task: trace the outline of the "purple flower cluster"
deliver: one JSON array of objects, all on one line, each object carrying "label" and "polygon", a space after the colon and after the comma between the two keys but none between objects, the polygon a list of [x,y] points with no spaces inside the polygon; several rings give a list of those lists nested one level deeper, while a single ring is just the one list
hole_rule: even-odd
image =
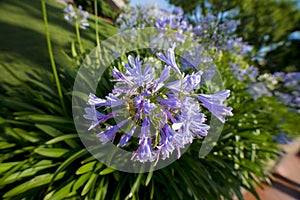
[{"label": "purple flower cluster", "polygon": [[254,82],[247,84],[248,89],[248,93],[252,95],[253,95],[253,99],[256,100],[262,96],[272,96],[272,94],[266,85],[266,83],[264,82]]},{"label": "purple flower cluster", "polygon": [[89,26],[89,24],[87,20],[88,16],[89,15],[87,11],[83,11],[82,8],[82,6],[79,6],[78,9],[74,8],[72,4],[68,4],[68,5],[64,10],[65,14],[64,15],[65,20],[66,20],[70,23],[79,23],[80,28],[85,29]]},{"label": "purple flower cluster", "polygon": [[217,18],[211,15],[212,14],[208,14],[204,17],[200,18],[199,22],[193,29],[194,36],[201,44],[205,45],[207,49],[222,50],[227,50],[233,53],[241,54],[245,54],[248,52],[247,43],[243,42],[241,38],[236,38],[232,36],[237,27],[234,21],[226,21],[222,23],[218,22]]},{"label": "purple flower cluster", "polygon": [[126,7],[125,9],[119,16],[116,20],[116,24],[118,24],[121,30],[132,28],[144,28],[150,26],[154,26],[158,18],[162,16],[169,16],[167,15],[171,14],[164,10],[159,9],[157,6],[151,4],[141,7]]},{"label": "purple flower cluster", "polygon": [[[171,11],[163,10],[153,5],[150,5],[142,7],[127,7],[123,13],[122,12],[116,22],[120,27],[120,31],[129,28],[133,28],[156,27],[158,31],[158,35],[153,37],[151,43],[160,43],[163,41],[168,44],[163,44],[163,48],[169,48],[175,43],[176,45],[183,44],[189,36],[195,42],[200,43],[205,49],[218,50],[225,50],[237,54],[246,54],[249,49],[247,43],[243,42],[241,38],[233,36],[237,26],[234,21],[227,21],[220,23],[217,18],[209,14],[199,19],[198,23],[194,26],[184,19],[184,14],[182,8],[176,8]],[[170,30],[172,30],[173,34],[168,34]]]},{"label": "purple flower cluster", "polygon": [[241,69],[239,66],[234,63],[230,63],[232,69],[235,77],[240,81],[250,80],[251,81],[255,81],[257,77],[259,74],[258,68],[253,66],[250,66],[245,69]]},{"label": "purple flower cluster", "polygon": [[276,98],[284,104],[289,106],[298,110],[300,110],[300,72],[285,73],[281,72],[276,72],[278,73],[274,73],[274,77],[275,77],[279,79],[279,87],[277,87],[274,93]]},{"label": "purple flower cluster", "polygon": [[284,145],[289,144],[289,143],[294,141],[293,138],[289,137],[286,133],[282,132],[280,132],[278,136],[273,135],[272,138],[273,136],[274,141],[282,145]]},{"label": "purple flower cluster", "polygon": [[235,78],[239,81],[246,83],[247,92],[252,95],[254,100],[256,100],[261,97],[264,96],[273,96],[272,92],[277,84],[278,83],[277,78],[270,74],[266,73],[259,75],[259,72],[257,67],[252,66],[246,67],[248,68],[243,69],[238,65],[234,63],[230,63],[231,69],[233,72]]},{"label": "purple flower cluster", "polygon": [[[106,127],[101,132],[96,135],[102,144],[112,141],[117,143],[119,147],[123,147],[129,144],[133,136],[137,131],[138,139],[138,146],[132,154],[132,160],[142,162],[149,162],[158,161],[159,158],[165,159],[170,157],[175,149],[178,153],[178,157],[180,157],[182,148],[187,144],[192,143],[193,139],[197,137],[205,137],[208,133],[209,127],[206,123],[206,117],[202,110],[202,106],[223,123],[225,123],[225,116],[232,116],[231,108],[224,105],[224,101],[230,96],[230,90],[224,90],[214,94],[197,94],[201,85],[203,72],[201,71],[195,71],[189,74],[184,74],[181,67],[176,61],[174,52],[174,48],[170,48],[164,53],[159,51],[156,55],[157,59],[163,63],[164,67],[160,74],[155,70],[153,65],[142,61],[138,55],[136,58],[128,55],[128,62],[123,62],[123,70],[114,67],[112,73],[113,81],[116,83],[112,92],[104,99],[99,98],[93,94],[89,94],[88,103],[89,107],[85,108],[85,113],[84,118],[90,121],[89,130],[101,124],[107,120],[125,111],[128,117],[125,117],[115,125]],[[98,111],[100,107],[105,108],[112,111],[106,115]],[[126,132],[116,141],[115,141],[117,132]],[[160,116],[159,121],[160,126],[154,125],[157,123],[156,116]],[[130,124],[129,129],[128,128],[120,129],[126,124]]]}]

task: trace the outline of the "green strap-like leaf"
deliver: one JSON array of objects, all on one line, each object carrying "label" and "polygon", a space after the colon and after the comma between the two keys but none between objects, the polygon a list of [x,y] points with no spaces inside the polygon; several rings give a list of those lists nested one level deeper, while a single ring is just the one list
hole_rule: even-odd
[{"label": "green strap-like leaf", "polygon": [[60,165],[57,169],[53,175],[53,180],[55,179],[56,175],[57,175],[68,166],[71,164],[77,159],[81,157],[86,154],[87,154],[87,150],[86,149],[82,149],[71,156]]},{"label": "green strap-like leaf", "polygon": [[140,185],[141,184],[141,180],[143,176],[143,173],[140,173],[137,178],[135,182],[131,188],[131,189],[130,193],[126,196],[125,200],[126,200],[133,197],[134,194]]},{"label": "green strap-like leaf", "polygon": [[78,138],[78,135],[76,134],[69,134],[65,135],[62,135],[54,138],[46,142],[45,144],[49,145],[57,143],[63,141],[74,138]]},{"label": "green strap-like leaf", "polygon": [[100,172],[100,175],[105,175],[113,172],[117,170],[114,170],[116,169],[110,168],[109,167],[105,169]]},{"label": "green strap-like leaf", "polygon": [[59,158],[63,156],[65,154],[70,152],[72,150],[60,148],[51,148],[39,147],[35,149],[34,152],[40,155],[48,157]]},{"label": "green strap-like leaf", "polygon": [[64,117],[54,116],[54,115],[36,114],[30,114],[32,115],[27,115],[23,116],[15,117],[16,120],[30,120],[38,122],[60,123],[69,124],[73,124],[73,120],[72,119],[68,119]]},{"label": "green strap-like leaf", "polygon": [[21,162],[7,162],[5,163],[1,163],[0,166],[0,174],[1,174],[17,165],[18,164]]},{"label": "green strap-like leaf", "polygon": [[98,176],[100,176],[96,173],[93,173],[90,177],[88,181],[85,185],[81,193],[81,197],[82,196],[86,195],[93,186],[94,185],[96,181]]},{"label": "green strap-like leaf", "polygon": [[76,172],[77,175],[79,175],[89,172],[93,170],[95,165],[97,161],[94,161],[90,162],[80,167]]},{"label": "green strap-like leaf", "polygon": [[54,192],[48,193],[51,194],[46,196],[48,197],[43,199],[45,200],[60,200],[65,199],[70,196],[71,196],[72,192],[71,194],[71,189],[75,181],[74,179],[73,181],[72,181],[57,191],[58,192],[52,193]]},{"label": "green strap-like leaf", "polygon": [[[25,192],[29,190],[27,189],[34,189],[34,188],[48,184],[49,184],[53,176],[53,174],[49,173],[47,174],[45,174],[37,176],[32,179],[17,186],[5,193],[3,196],[5,198],[16,196]],[[55,180],[59,180],[60,179],[64,176],[65,172],[63,172],[57,175]]]},{"label": "green strap-like leaf", "polygon": [[29,168],[23,171],[19,171],[13,174],[12,174],[2,181],[3,186],[4,185],[9,184],[22,179],[22,178],[32,176],[38,172],[45,169],[50,168],[54,166],[56,166],[56,164],[51,164],[53,165],[40,166]]}]

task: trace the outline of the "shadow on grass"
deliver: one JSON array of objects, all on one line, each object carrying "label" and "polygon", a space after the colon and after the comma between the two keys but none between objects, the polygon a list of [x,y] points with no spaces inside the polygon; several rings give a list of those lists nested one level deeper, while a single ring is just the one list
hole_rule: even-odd
[{"label": "shadow on grass", "polygon": [[[75,32],[75,27],[71,24],[70,24],[65,20],[64,19],[64,13],[63,8],[64,10],[65,5],[58,2],[46,2],[47,15],[49,24],[51,24],[59,27],[60,28],[70,32]],[[10,4],[12,6],[21,8],[25,11],[27,15],[29,15],[34,18],[43,21],[43,19],[41,5],[40,1],[25,0],[21,1],[17,0],[4,0],[6,1],[2,1],[2,3]],[[107,22],[104,22],[104,20],[99,18],[99,29],[101,29],[99,32],[99,36],[101,40],[103,40],[109,36],[110,36],[116,32],[110,30],[116,28],[111,24]],[[95,40],[95,36],[90,32],[95,32],[95,28],[93,23],[93,25],[87,28],[91,30],[87,30],[81,31],[81,36],[86,39],[93,41]],[[90,24],[95,22],[90,20]],[[55,6],[52,4],[56,3],[57,5]],[[0,5],[1,7],[1,2]]]},{"label": "shadow on grass", "polygon": [[[26,60],[28,60],[37,64],[37,66],[49,66],[49,58],[44,35],[36,31],[22,27],[6,23],[0,21],[0,27],[6,27],[3,29],[1,29],[0,34],[1,34],[0,41],[1,46],[0,51],[5,54],[10,54],[17,55],[22,57]],[[14,61],[7,57],[8,60],[1,60],[9,64]]]}]

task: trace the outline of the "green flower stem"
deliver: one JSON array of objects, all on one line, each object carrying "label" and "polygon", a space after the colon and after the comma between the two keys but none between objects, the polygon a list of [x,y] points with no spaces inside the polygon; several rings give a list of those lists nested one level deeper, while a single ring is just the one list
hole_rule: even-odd
[{"label": "green flower stem", "polygon": [[50,36],[49,31],[47,16],[45,0],[41,0],[41,4],[42,8],[43,18],[45,26],[45,31],[47,44],[48,50],[49,55],[52,69],[55,80],[58,93],[62,108],[64,112],[65,113],[66,113],[66,109],[63,98],[61,87],[58,75],[57,70],[54,59],[53,52],[51,44]]},{"label": "green flower stem", "polygon": [[76,32],[77,40],[79,45],[80,53],[84,53],[84,51],[81,40],[80,34],[80,30],[79,27],[80,29],[78,21],[76,20],[75,24]]},{"label": "green flower stem", "polygon": [[94,0],[94,4],[95,18],[95,22],[96,34],[95,32],[96,36],[96,43],[98,47],[100,44],[99,36],[98,27],[98,13],[97,0]]}]

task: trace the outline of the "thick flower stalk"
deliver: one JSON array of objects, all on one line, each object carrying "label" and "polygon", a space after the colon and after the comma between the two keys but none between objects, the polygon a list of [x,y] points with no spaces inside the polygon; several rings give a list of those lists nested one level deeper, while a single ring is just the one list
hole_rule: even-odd
[{"label": "thick flower stalk", "polygon": [[[215,94],[197,94],[202,84],[202,71],[195,71],[190,74],[184,74],[181,67],[176,61],[174,52],[174,48],[170,48],[164,53],[159,51],[156,55],[157,59],[161,61],[164,66],[160,74],[155,71],[153,65],[149,63],[143,63],[139,57],[128,56],[128,62],[122,62],[124,69],[120,70],[115,67],[112,71],[113,81],[116,83],[112,92],[104,99],[99,98],[93,94],[90,94],[87,103],[89,107],[85,108],[85,113],[84,118],[89,120],[89,130],[101,125],[102,129],[97,135],[99,141],[103,144],[110,142],[116,143],[118,147],[123,147],[133,142],[132,137],[137,135],[138,139],[138,146],[134,151],[131,158],[133,161],[146,162],[156,162],[160,159],[167,159],[176,149],[178,158],[181,156],[181,149],[193,142],[194,138],[201,138],[206,136],[210,127],[206,122],[206,117],[202,109],[207,109],[222,122],[225,123],[225,117],[232,115],[231,108],[224,105],[224,101],[228,98],[230,91],[225,90]],[[117,121],[116,125],[104,127],[103,123],[107,120],[116,116],[121,117],[122,113],[126,113],[122,119]],[[98,108],[105,108],[109,113],[101,113]],[[119,133],[123,135],[120,137],[115,137]],[[122,127],[127,127],[123,131]]]}]

